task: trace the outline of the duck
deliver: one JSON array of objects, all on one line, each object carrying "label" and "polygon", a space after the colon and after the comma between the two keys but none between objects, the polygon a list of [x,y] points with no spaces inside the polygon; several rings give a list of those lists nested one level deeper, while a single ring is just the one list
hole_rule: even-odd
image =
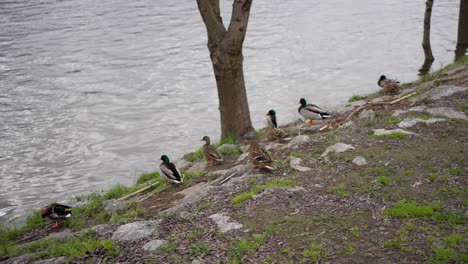
[{"label": "duck", "polygon": [[274,161],[272,159],[267,151],[256,142],[253,142],[249,145],[248,150],[249,152],[248,157],[249,159],[252,163],[254,168],[257,168],[269,170],[276,170],[276,168],[273,164]]},{"label": "duck", "polygon": [[289,136],[289,134],[283,130],[277,127],[276,114],[275,110],[272,109],[267,112],[267,122],[269,127],[267,129],[268,139],[273,140],[280,139],[287,140]]},{"label": "duck", "polygon": [[217,150],[213,145],[210,145],[210,139],[208,136],[204,136],[201,141],[205,141],[205,143],[202,148],[202,151],[203,155],[207,161],[207,165],[210,165],[216,162],[223,162],[223,159],[219,152]]},{"label": "duck", "polygon": [[181,174],[177,168],[174,163],[170,162],[169,157],[166,155],[162,155],[161,158],[162,162],[159,167],[162,173],[161,175],[166,181],[166,185],[168,181],[169,182],[177,184],[183,183],[183,179],[181,175]]},{"label": "duck", "polygon": [[41,214],[42,218],[44,218],[50,221],[56,221],[56,222],[53,226],[53,228],[58,228],[62,226],[62,221],[67,219],[72,216],[71,215],[72,211],[72,207],[69,206],[56,203],[54,203],[49,205],[42,208],[41,210]]},{"label": "duck", "polygon": [[398,93],[400,89],[399,81],[398,81],[391,79],[386,79],[388,78],[384,75],[381,75],[378,81],[378,86],[382,87],[385,94],[389,95],[393,95],[398,94]]},{"label": "duck", "polygon": [[298,109],[299,114],[305,118],[308,119],[306,122],[307,125],[311,125],[313,124],[313,120],[322,120],[331,118],[331,115],[329,114],[324,110],[316,105],[312,104],[307,104],[306,100],[303,98],[300,99],[300,104],[301,104]]}]

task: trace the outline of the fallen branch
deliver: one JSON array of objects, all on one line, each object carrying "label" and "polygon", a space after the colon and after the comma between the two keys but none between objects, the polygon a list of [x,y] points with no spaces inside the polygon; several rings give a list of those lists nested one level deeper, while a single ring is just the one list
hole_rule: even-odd
[{"label": "fallen branch", "polygon": [[351,117],[352,116],[358,112],[364,109],[366,105],[363,105],[359,107],[346,117],[342,123],[344,123],[350,119]]},{"label": "fallen branch", "polygon": [[160,183],[158,182],[155,183],[150,185],[139,190],[122,197],[116,200],[118,201],[122,201],[130,198],[136,195],[144,192],[154,187]]},{"label": "fallen branch", "polygon": [[406,99],[417,94],[417,92],[413,92],[413,93],[408,94],[395,100],[391,102],[390,103],[390,104],[394,104],[401,101]]}]

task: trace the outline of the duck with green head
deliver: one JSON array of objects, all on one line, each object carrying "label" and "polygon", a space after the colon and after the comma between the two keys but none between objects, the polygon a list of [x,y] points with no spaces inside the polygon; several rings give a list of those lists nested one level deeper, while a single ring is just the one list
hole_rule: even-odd
[{"label": "duck with green head", "polygon": [[183,182],[183,179],[179,171],[176,167],[174,163],[170,162],[169,157],[166,155],[162,155],[160,160],[164,161],[159,166],[162,173],[161,176],[169,182],[178,184]]},{"label": "duck with green head", "polygon": [[54,203],[49,205],[42,208],[41,211],[41,217],[51,221],[56,221],[56,222],[53,226],[54,228],[58,228],[62,226],[62,221],[67,219],[72,216],[71,215],[72,211],[72,207],[69,206],[56,203]]},{"label": "duck with green head", "polygon": [[400,89],[399,82],[395,80],[391,79],[386,79],[388,78],[384,75],[381,75],[378,81],[378,86],[382,87],[385,94],[389,95],[393,95],[398,94],[398,93]]},{"label": "duck with green head", "polygon": [[217,162],[223,162],[223,158],[214,146],[210,144],[210,139],[208,136],[204,136],[201,141],[205,141],[205,143],[202,148],[202,151],[203,155],[207,161],[207,165],[211,165]]},{"label": "duck with green head", "polygon": [[268,111],[267,116],[267,122],[269,126],[269,128],[267,128],[268,138],[268,139],[272,140],[281,139],[286,140],[289,136],[289,134],[277,126],[276,111],[272,109]]},{"label": "duck with green head", "polygon": [[300,105],[298,109],[299,114],[302,116],[307,119],[306,124],[308,125],[312,125],[314,119],[315,120],[322,120],[331,118],[331,115],[329,114],[324,110],[316,105],[312,104],[307,104],[306,100],[302,97],[300,100]]}]

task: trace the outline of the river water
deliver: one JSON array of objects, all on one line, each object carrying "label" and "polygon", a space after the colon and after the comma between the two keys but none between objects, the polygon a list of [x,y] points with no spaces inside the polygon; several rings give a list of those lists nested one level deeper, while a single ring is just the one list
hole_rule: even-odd
[{"label": "river water", "polygon": [[[1,0],[0,8],[0,221],[21,218],[29,208],[37,208],[50,202],[66,202],[76,195],[121,183],[132,184],[140,173],[157,169],[161,153],[176,158],[199,147],[204,134],[216,140],[220,133],[217,93],[206,44],[206,32],[194,0],[167,1],[159,0],[99,0],[39,0],[35,1]],[[423,61],[421,42],[425,1],[323,0],[255,0],[252,7],[250,21],[244,47],[246,84],[252,118],[256,128],[263,127],[265,114],[269,108],[276,108],[280,124],[299,118],[296,111],[300,96],[327,109],[344,102],[352,95],[378,91],[377,79],[383,73],[403,81],[414,80]],[[456,40],[459,0],[441,0],[435,2],[432,19],[432,45],[435,58],[433,70],[453,61]],[[231,1],[221,0],[222,14],[226,24],[230,19]]]}]

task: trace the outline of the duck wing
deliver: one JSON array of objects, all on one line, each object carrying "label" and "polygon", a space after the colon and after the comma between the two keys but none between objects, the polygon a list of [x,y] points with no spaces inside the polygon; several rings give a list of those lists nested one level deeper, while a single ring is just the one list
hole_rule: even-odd
[{"label": "duck wing", "polygon": [[309,111],[319,114],[324,115],[322,114],[328,115],[328,113],[324,110],[316,105],[312,104],[308,104],[305,108]]},{"label": "duck wing", "polygon": [[173,164],[172,162],[167,165],[163,163],[160,165],[160,169],[169,180],[177,183],[181,183],[182,181],[182,180],[181,176],[174,163]]},{"label": "duck wing", "polygon": [[206,147],[207,153],[211,158],[218,161],[222,161],[223,160],[221,156],[215,147],[211,145],[210,145]]}]

